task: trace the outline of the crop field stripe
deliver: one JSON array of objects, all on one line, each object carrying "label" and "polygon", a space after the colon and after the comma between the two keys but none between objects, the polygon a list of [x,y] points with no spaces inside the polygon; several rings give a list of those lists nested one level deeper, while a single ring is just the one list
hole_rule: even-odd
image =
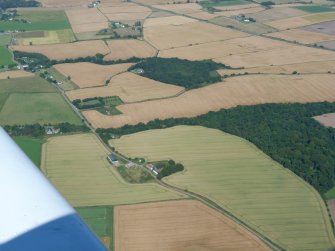
[{"label": "crop field stripe", "polygon": [[[155,161],[170,158],[185,165],[186,171],[164,178],[164,182],[170,185],[196,193],[208,198],[237,217],[257,231],[286,249],[301,250],[317,248],[326,249],[332,247],[335,242],[327,211],[323,201],[315,190],[291,172],[272,160],[249,142],[237,137],[216,130],[195,126],[178,126],[173,128],[158,130],[152,130],[125,136],[110,142],[117,150],[130,157],[144,157],[149,161]],[[286,232],[291,232],[293,237],[287,236]],[[270,184],[269,179],[270,171],[272,176]],[[269,172],[263,173],[268,166]],[[276,194],[271,196],[271,190]],[[309,243],[312,236],[313,240]],[[240,176],[237,175],[240,170]]]}]

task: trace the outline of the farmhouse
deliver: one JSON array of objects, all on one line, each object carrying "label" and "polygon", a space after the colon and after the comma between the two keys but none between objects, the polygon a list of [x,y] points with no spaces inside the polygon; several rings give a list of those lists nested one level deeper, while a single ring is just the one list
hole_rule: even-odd
[{"label": "farmhouse", "polygon": [[113,154],[111,154],[106,158],[113,164],[111,165],[118,166],[119,164],[119,163],[118,159],[116,155],[112,153]]}]

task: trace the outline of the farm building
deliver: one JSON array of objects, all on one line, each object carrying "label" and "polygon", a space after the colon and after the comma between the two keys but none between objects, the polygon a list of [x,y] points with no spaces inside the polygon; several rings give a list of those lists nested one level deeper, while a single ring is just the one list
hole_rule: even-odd
[{"label": "farm building", "polygon": [[107,158],[114,166],[118,166],[119,164],[119,163],[118,159],[116,155],[112,153],[113,154],[110,154]]}]

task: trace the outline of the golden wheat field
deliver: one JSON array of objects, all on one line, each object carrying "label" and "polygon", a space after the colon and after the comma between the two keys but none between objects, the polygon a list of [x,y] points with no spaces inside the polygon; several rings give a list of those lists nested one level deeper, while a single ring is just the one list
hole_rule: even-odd
[{"label": "golden wheat field", "polygon": [[159,5],[153,5],[154,8],[160,9],[176,13],[181,14],[186,14],[200,11],[201,10],[201,6],[199,4],[195,3],[183,3],[179,4],[175,4]]},{"label": "golden wheat field", "polygon": [[107,65],[99,65],[91,63],[85,62],[80,62],[78,63],[74,63],[58,64],[53,67],[66,77],[70,76],[72,81],[80,88],[84,88],[97,86],[101,86],[105,85],[107,80],[108,80],[114,76],[123,72],[127,71],[128,68],[134,64],[128,63],[123,64]]},{"label": "golden wheat field", "polygon": [[309,185],[290,171],[271,159],[252,144],[244,139],[213,129],[197,126],[178,126],[167,129],[149,130],[124,136],[119,139],[109,141],[117,150],[130,157],[144,157],[148,161],[153,161],[171,159],[185,166],[185,170],[162,179],[169,184],[205,196],[224,208],[257,231],[279,245],[286,250],[330,250],[335,244],[333,232],[327,210],[324,202],[318,193]]},{"label": "golden wheat field", "polygon": [[25,77],[31,77],[35,75],[33,73],[21,70],[15,70],[13,71],[0,72],[0,79],[18,78]]},{"label": "golden wheat field", "polygon": [[108,40],[107,42],[108,46],[110,49],[111,53],[105,56],[104,59],[107,60],[117,60],[121,59],[123,60],[134,57],[140,58],[144,58],[151,57],[155,56],[157,52],[155,48],[154,48],[146,42],[145,41],[129,39],[125,39],[123,40]]},{"label": "golden wheat field", "polygon": [[72,100],[79,99],[83,99],[93,97],[118,96],[125,102],[135,102],[153,99],[156,99],[173,96],[184,91],[184,88],[174,85],[166,84],[149,79],[130,72],[126,72],[117,75],[112,78],[107,86],[101,87],[90,88],[73,90],[65,93]]},{"label": "golden wheat field", "polygon": [[85,32],[98,31],[102,29],[108,28],[108,20],[100,11],[95,8],[89,8],[91,9],[83,8],[77,8],[75,9],[68,9],[67,8],[66,13],[70,22],[72,29],[74,33],[80,33]]},{"label": "golden wheat field", "polygon": [[296,102],[300,103],[330,101],[328,102],[335,102],[335,97],[333,94],[335,91],[335,75],[331,74],[312,74],[308,75],[247,75],[229,78],[223,82],[188,91],[176,97],[137,103],[120,105],[116,108],[123,114],[112,116],[104,115],[96,111],[85,111],[83,114],[95,128],[113,128],[121,127],[127,124],[136,124],[141,122],[146,123],[155,119],[165,119],[169,118],[194,117],[212,111],[216,111],[223,108],[229,108],[241,105],[251,105],[269,103],[289,103]]},{"label": "golden wheat field", "polygon": [[122,179],[117,171],[107,160],[107,151],[97,137],[93,134],[79,134],[49,138],[43,146],[41,168],[44,173],[57,189],[70,203],[74,207],[88,206],[128,204],[152,201],[157,201],[182,198],[186,196],[168,190],[159,186],[155,183],[137,184],[131,184],[127,183]]},{"label": "golden wheat field", "polygon": [[244,37],[248,36],[248,34],[241,32],[207,23],[201,22],[192,22],[181,25],[170,25],[164,26],[150,27],[144,28],[144,37],[149,43],[153,45],[160,50],[197,44],[217,41],[230,39],[240,37]]},{"label": "golden wheat field", "polygon": [[260,251],[271,250],[259,240],[259,239],[225,216],[197,201],[191,200],[174,201],[142,204],[114,207],[115,250],[120,251],[124,250],[131,251],[159,251],[182,250],[231,250],[232,248],[237,251],[241,250]]},{"label": "golden wheat field", "polygon": [[150,18],[146,19],[143,25],[145,28],[149,27],[153,27],[169,25],[181,25],[193,22],[196,22],[197,20],[190,18],[182,16],[178,16],[174,15],[173,16],[161,17],[154,18]]},{"label": "golden wheat field", "polygon": [[11,50],[15,51],[19,51],[36,53],[40,53],[46,56],[50,59],[60,60],[68,58],[74,58],[90,56],[94,56],[98,53],[103,54],[107,54],[111,51],[102,40],[93,40],[89,41],[83,41],[71,43],[59,44],[42,45],[30,46],[10,46]]},{"label": "golden wheat field", "polygon": [[266,36],[278,38],[283,39],[289,41],[295,41],[300,43],[307,44],[322,42],[331,40],[335,40],[335,36],[324,34],[317,32],[313,32],[304,30],[296,29],[292,29],[290,30],[286,30],[284,31],[267,34],[266,35]]}]

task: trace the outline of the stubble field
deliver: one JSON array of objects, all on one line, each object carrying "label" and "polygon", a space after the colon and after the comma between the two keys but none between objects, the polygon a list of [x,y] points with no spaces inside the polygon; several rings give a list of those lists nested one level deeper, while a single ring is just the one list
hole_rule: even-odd
[{"label": "stubble field", "polygon": [[21,78],[24,77],[32,77],[35,75],[31,73],[26,71],[16,70],[14,71],[12,71],[0,72],[0,80],[5,79]]},{"label": "stubble field", "polygon": [[140,58],[144,58],[151,57],[155,56],[157,52],[155,48],[154,48],[146,42],[145,41],[130,39],[128,40],[108,40],[107,42],[108,46],[110,49],[111,53],[105,56],[104,59],[107,60],[123,60],[134,57]]},{"label": "stubble field", "polygon": [[75,90],[67,92],[66,94],[71,100],[78,99],[82,99],[92,97],[97,97],[118,96],[125,102],[135,102],[147,100],[151,99],[155,99],[173,96],[183,91],[184,88],[174,85],[166,84],[143,77],[129,72],[125,72],[113,77],[107,86],[101,87],[83,89],[79,90]]},{"label": "stubble field", "polygon": [[112,116],[107,116],[94,111],[87,111],[83,112],[84,116],[90,121],[95,128],[101,128],[120,127],[129,124],[146,123],[157,118],[161,119],[187,117],[194,117],[212,111],[216,111],[223,108],[230,108],[239,105],[251,105],[267,103],[293,103],[320,102],[325,101],[334,102],[335,98],[333,94],[335,90],[334,82],[335,78],[334,74],[313,74],[309,75],[248,75],[229,78],[223,82],[192,90],[186,92],[177,97],[130,104],[119,105],[117,108],[123,114]]},{"label": "stubble field", "polygon": [[59,44],[28,46],[10,46],[11,50],[15,51],[19,51],[36,53],[40,53],[46,55],[50,59],[60,60],[68,58],[74,58],[90,56],[94,56],[98,53],[103,54],[107,54],[111,51],[102,40],[93,40],[91,41],[84,41],[71,43]]},{"label": "stubble field", "polygon": [[241,227],[223,215],[197,201],[189,200],[139,204],[126,206],[117,206],[114,211],[115,223],[115,251],[125,250],[130,251],[159,251],[182,250],[240,250],[261,251],[270,250],[261,241]]},{"label": "stubble field", "polygon": [[57,189],[69,202],[73,207],[91,206],[128,204],[152,201],[158,201],[183,198],[184,196],[160,187],[156,183],[136,184],[130,184],[125,182],[119,175],[116,169],[107,160],[107,151],[95,135],[91,134],[78,134],[76,135],[62,136],[49,138],[43,146],[42,155],[41,168],[44,173]]},{"label": "stubble field", "polygon": [[329,218],[324,202],[316,191],[310,186],[291,172],[272,160],[252,144],[238,137],[227,134],[217,130],[196,126],[178,126],[169,129],[151,130],[125,136],[110,142],[117,150],[130,157],[140,156],[149,161],[172,159],[184,165],[186,170],[163,179],[170,184],[202,195],[210,199],[229,211],[243,221],[287,250],[327,250],[334,246],[335,242]]},{"label": "stubble field", "polygon": [[58,64],[54,66],[55,69],[65,76],[70,76],[72,81],[80,88],[85,88],[97,86],[101,86],[105,85],[107,80],[116,75],[126,71],[132,65],[131,63],[110,65],[99,65],[91,63],[85,62],[81,62],[79,63]]}]

